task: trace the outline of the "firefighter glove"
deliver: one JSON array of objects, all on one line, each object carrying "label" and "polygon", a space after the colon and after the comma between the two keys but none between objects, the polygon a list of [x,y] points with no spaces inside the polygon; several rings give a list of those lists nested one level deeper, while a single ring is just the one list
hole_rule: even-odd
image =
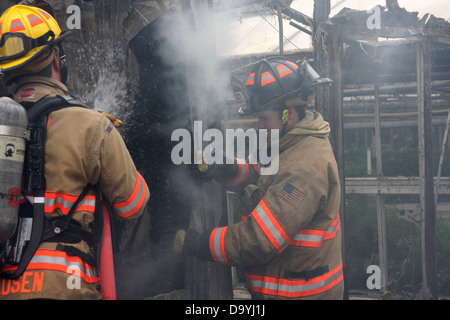
[{"label": "firefighter glove", "polygon": [[176,254],[180,254],[183,252],[184,242],[186,234],[186,231],[184,230],[180,230],[176,233],[173,245],[173,250]]},{"label": "firefighter glove", "polygon": [[217,166],[216,164],[208,164],[205,159],[205,155],[204,152],[199,152],[197,155],[197,163],[193,162],[195,163],[189,168],[189,173],[190,175],[193,179],[196,184],[202,184],[206,182],[208,182],[214,179],[215,173]]},{"label": "firefighter glove", "polygon": [[209,246],[209,237],[211,232],[206,232],[201,234],[196,231],[192,229],[188,229],[184,239],[184,251],[187,255],[196,257],[202,261],[206,262],[207,261],[213,261],[213,260]]},{"label": "firefighter glove", "polygon": [[210,164],[207,163],[204,152],[199,152],[197,155],[197,164],[193,165],[190,170],[190,174],[194,179],[197,184],[200,184],[214,180],[220,183],[222,183],[230,179],[230,177],[234,176],[237,174],[236,170],[240,170],[238,166],[234,165],[236,160],[232,157],[226,155],[225,153],[221,152],[218,154],[213,155],[215,159],[220,158],[220,162],[216,163],[214,162]]}]

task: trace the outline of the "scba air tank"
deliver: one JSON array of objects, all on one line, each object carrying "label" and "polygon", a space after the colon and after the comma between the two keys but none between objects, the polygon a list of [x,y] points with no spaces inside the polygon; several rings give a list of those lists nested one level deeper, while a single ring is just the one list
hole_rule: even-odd
[{"label": "scba air tank", "polygon": [[14,233],[18,221],[20,192],[22,185],[22,178],[25,156],[26,140],[28,133],[27,127],[28,123],[27,113],[24,107],[8,97],[1,97],[0,100],[0,245],[4,244]]}]

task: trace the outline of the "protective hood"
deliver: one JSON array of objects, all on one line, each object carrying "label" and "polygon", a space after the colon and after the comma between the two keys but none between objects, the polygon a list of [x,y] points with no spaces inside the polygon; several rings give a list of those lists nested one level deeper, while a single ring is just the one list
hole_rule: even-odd
[{"label": "protective hood", "polygon": [[324,120],[321,114],[315,111],[311,110],[306,110],[304,119],[294,125],[294,127],[286,133],[286,136],[309,135],[320,135],[328,137],[330,132],[330,128],[329,123]]}]

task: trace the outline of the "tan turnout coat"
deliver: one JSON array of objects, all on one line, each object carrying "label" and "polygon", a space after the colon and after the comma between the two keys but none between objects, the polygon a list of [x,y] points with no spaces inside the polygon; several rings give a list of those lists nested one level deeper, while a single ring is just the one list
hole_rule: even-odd
[{"label": "tan turnout coat", "polygon": [[[245,198],[250,207],[250,213],[246,219],[233,225],[215,229],[210,235],[210,249],[214,259],[219,262],[237,266],[245,266],[245,280],[252,297],[258,299],[343,299],[343,272],[341,256],[341,234],[339,212],[341,193],[338,170],[328,138],[329,126],[317,112],[307,111],[305,118],[279,140],[280,153],[278,174],[272,175],[261,175],[256,185],[248,185],[245,189]],[[240,170],[241,175],[246,170]],[[251,165],[247,164],[247,171]]]},{"label": "tan turnout coat", "polygon": [[[137,171],[130,155],[118,131],[103,114],[95,110],[79,107],[69,107],[51,113],[48,118],[45,152],[45,167],[46,187],[44,207],[46,218],[65,215],[84,188],[89,183],[97,186],[105,198],[112,206],[115,217],[126,219],[137,218],[142,214],[150,195],[146,182]],[[1,297],[9,299],[30,299],[34,298],[55,299],[101,299],[100,277],[96,266],[90,265],[77,256],[56,249],[60,243],[49,242],[41,244],[37,252],[21,277],[15,280],[1,280]],[[44,77],[25,77],[18,83],[14,98],[17,102],[36,102],[45,97],[59,95],[67,95],[67,88],[60,82]],[[85,231],[93,232],[95,198],[91,191],[78,207],[73,217]],[[92,254],[92,248],[82,241],[78,243],[62,244],[75,247],[85,253]],[[33,204],[33,195],[25,195],[27,200]]]}]

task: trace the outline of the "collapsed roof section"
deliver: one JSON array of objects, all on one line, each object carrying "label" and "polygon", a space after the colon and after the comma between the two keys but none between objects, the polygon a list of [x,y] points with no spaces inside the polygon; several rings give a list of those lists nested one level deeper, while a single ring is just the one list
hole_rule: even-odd
[{"label": "collapsed roof section", "polygon": [[[218,35],[217,51],[219,56],[230,57],[239,55],[258,54],[274,54],[280,52],[280,32],[283,39],[284,52],[298,51],[311,51],[314,45],[311,37],[314,32],[314,10],[325,1],[303,0],[294,0],[282,4],[282,24],[278,18],[279,1],[244,1],[238,6],[215,6],[216,31]],[[407,8],[411,7],[418,12],[409,12],[399,6],[396,1],[365,0],[361,1],[349,0],[331,0],[329,6],[329,16],[335,18],[336,23],[352,19],[353,25],[360,25],[360,29],[366,28],[367,20],[372,14],[365,11],[375,7],[381,8],[383,22],[391,28],[398,26],[417,26],[418,21],[424,23],[430,18],[438,20],[445,24],[445,20],[425,13],[432,12],[438,16],[448,17],[450,12],[448,7],[432,0],[426,3],[415,1],[407,1]],[[429,6],[431,11],[427,11]],[[423,15],[423,19],[418,19]]]},{"label": "collapsed roof section", "polygon": [[[431,14],[427,13],[420,20],[418,17],[418,12],[410,12],[399,6],[397,1],[393,0],[386,0],[386,6],[377,6],[379,11],[371,10],[357,10],[346,8],[342,9],[338,14],[328,20],[322,27],[324,31],[335,34],[339,34],[350,42],[353,39],[378,42],[380,38],[390,39],[409,38],[424,36],[433,36],[435,41],[446,43],[450,43],[450,23],[442,18],[438,18]],[[372,21],[370,20],[379,20],[379,25]],[[378,17],[374,16],[378,13]]]},{"label": "collapsed roof section", "polygon": [[[442,18],[438,18],[431,14],[425,14],[422,18],[418,18],[418,12],[410,12],[399,6],[396,0],[386,0],[386,6],[378,6],[378,13],[368,11],[345,8],[333,17],[322,23],[316,36],[318,38],[325,36],[340,40],[346,44],[343,54],[342,65],[343,69],[342,80],[346,87],[354,85],[359,86],[364,83],[372,84],[376,76],[380,81],[389,83],[408,82],[416,82],[416,59],[415,46],[417,42],[427,39],[432,43],[431,47],[433,80],[450,80],[450,74],[450,23]],[[372,19],[379,19],[380,25],[370,28],[368,24],[373,23]],[[374,17],[373,14],[379,14],[379,17]]]}]

